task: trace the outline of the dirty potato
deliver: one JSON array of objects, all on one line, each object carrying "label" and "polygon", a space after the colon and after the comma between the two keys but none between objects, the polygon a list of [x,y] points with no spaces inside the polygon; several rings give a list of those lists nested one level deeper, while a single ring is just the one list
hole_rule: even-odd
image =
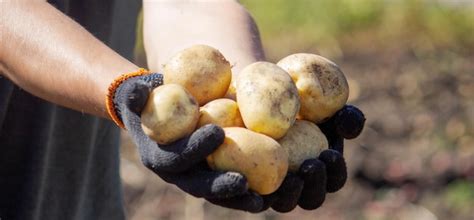
[{"label": "dirty potato", "polygon": [[182,86],[175,84],[169,84],[157,87],[151,92],[146,104],[141,114],[141,125],[145,134],[155,141],[160,144],[169,144],[179,139],[191,134],[194,130],[199,119],[199,107],[196,101]]},{"label": "dirty potato", "polygon": [[244,127],[244,126],[237,103],[231,99],[227,99],[221,98],[223,99],[217,99],[207,103],[207,104],[200,108],[200,118],[198,124],[198,128],[207,124],[215,124],[221,127]]},{"label": "dirty potato", "polygon": [[290,74],[296,85],[301,101],[301,108],[299,112],[298,118],[309,120],[318,123],[323,122],[344,106],[348,98],[349,90],[347,81],[343,73],[335,63],[323,57],[313,54],[299,53],[285,57],[276,64],[284,69]]},{"label": "dirty potato", "polygon": [[231,65],[217,49],[204,45],[195,45],[181,51],[172,57],[164,66],[163,72],[165,84],[173,83],[182,85],[184,87],[195,97],[200,106],[212,100],[224,97],[231,81]]},{"label": "dirty potato", "polygon": [[278,189],[287,173],[288,165],[288,154],[275,140],[265,135],[256,133],[244,128],[234,127],[229,128],[224,128],[225,134],[225,139],[223,144],[219,146],[217,150],[207,157],[207,162],[212,169],[224,171],[232,171],[239,172],[247,178],[250,189],[262,195],[270,194]]},{"label": "dirty potato", "polygon": [[297,89],[291,78],[285,71],[276,65],[268,62],[256,62],[246,67],[237,75],[236,88],[236,98],[245,126],[250,130],[267,135],[275,139],[279,139],[284,135],[294,122],[300,107],[300,103]]},{"label": "dirty potato", "polygon": [[232,100],[236,100],[236,94],[235,77],[233,77],[230,84],[228,89],[224,97]]},{"label": "dirty potato", "polygon": [[318,127],[313,123],[309,121],[301,120],[297,120],[294,124],[288,131],[286,135],[282,138],[278,140],[280,144],[288,153],[289,167],[289,171],[297,172],[300,166],[304,161],[308,159],[317,158],[320,152],[328,148],[328,142],[325,136]]}]

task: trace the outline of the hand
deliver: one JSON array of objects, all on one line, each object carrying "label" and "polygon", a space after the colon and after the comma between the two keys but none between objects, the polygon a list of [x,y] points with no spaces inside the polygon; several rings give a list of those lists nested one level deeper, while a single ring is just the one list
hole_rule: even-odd
[{"label": "hand", "polygon": [[297,205],[306,210],[315,210],[323,204],[327,192],[331,193],[337,191],[343,187],[347,178],[347,171],[345,161],[343,157],[343,142],[344,138],[349,139],[355,138],[359,135],[363,128],[365,120],[363,113],[354,106],[346,105],[340,110],[330,119],[326,122],[318,125],[326,136],[328,140],[330,149],[325,150],[321,152],[318,158],[305,160],[300,167],[297,173],[289,173],[277,191],[269,195],[263,196],[264,202],[263,211],[270,207],[279,212],[288,212],[294,209]]},{"label": "hand", "polygon": [[248,190],[248,186],[246,178],[241,174],[234,172],[226,172],[210,170],[206,163],[205,158],[223,143],[225,135],[223,129],[215,125],[209,125],[201,127],[188,137],[186,137],[166,146],[161,146],[149,138],[142,130],[140,116],[142,110],[146,103],[149,93],[156,87],[162,84],[162,74],[151,74],[131,78],[122,83],[117,89],[114,98],[114,102],[117,113],[124,123],[133,140],[138,147],[139,153],[143,164],[167,182],[175,185],[184,191],[196,197],[204,198],[215,204],[230,208],[243,210],[251,212],[256,212],[262,210],[263,199],[258,195]]}]

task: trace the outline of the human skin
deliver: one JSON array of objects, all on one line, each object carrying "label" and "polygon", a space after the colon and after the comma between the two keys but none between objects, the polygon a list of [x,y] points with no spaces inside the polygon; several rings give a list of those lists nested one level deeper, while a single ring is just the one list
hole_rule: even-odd
[{"label": "human skin", "polygon": [[[122,57],[97,39],[85,29],[49,4],[43,1],[2,1],[0,7],[0,73],[22,88],[34,95],[56,104],[109,119],[104,100],[109,84],[121,74],[138,70],[138,66]],[[235,1],[227,0],[211,2],[191,1],[144,1],[144,30],[145,48],[150,71],[160,71],[162,64],[178,51],[188,46],[199,43],[208,44],[220,50],[234,66],[235,71],[252,62],[263,59],[263,52],[255,24],[246,10]]]},{"label": "human skin", "polygon": [[218,49],[233,66],[232,70],[233,74],[236,74],[247,65],[256,61],[264,60],[264,55],[260,39],[256,25],[251,16],[237,1],[229,0],[193,1],[184,1],[163,0],[159,1],[144,1],[144,42],[149,68],[154,71],[162,71],[163,65],[174,55],[180,51],[192,45],[199,44],[205,44]]},{"label": "human skin", "polygon": [[46,2],[38,1],[10,1],[1,3],[0,24],[0,36],[3,42],[9,42],[0,44],[0,61],[3,69],[2,73],[17,85],[34,95],[54,103],[80,111],[97,115],[107,117],[104,101],[108,85],[120,73],[135,71],[139,68],[116,53],[75,22]]}]

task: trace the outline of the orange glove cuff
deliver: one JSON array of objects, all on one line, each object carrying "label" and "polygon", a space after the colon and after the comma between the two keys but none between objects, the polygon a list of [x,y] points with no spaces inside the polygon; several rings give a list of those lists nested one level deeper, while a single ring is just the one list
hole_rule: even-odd
[{"label": "orange glove cuff", "polygon": [[118,77],[109,85],[108,89],[108,93],[107,93],[105,102],[107,111],[111,119],[121,128],[125,129],[125,127],[122,121],[118,116],[113,102],[115,95],[116,89],[126,80],[133,77],[138,76],[149,74],[149,71],[145,69],[141,68],[140,69],[134,72],[127,73],[123,74]]}]

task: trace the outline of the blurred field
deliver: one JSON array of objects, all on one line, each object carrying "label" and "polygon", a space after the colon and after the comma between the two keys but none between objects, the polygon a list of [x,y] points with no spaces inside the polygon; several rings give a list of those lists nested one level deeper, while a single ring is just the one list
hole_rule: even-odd
[{"label": "blurred field", "polygon": [[474,1],[389,1],[367,0],[313,1],[308,0],[294,1],[283,0],[261,1],[244,0],[243,4],[249,9],[258,23],[268,60],[273,62],[291,53],[308,52],[320,54],[331,59],[339,65],[348,77],[351,93],[349,102],[360,107],[367,116],[366,128],[358,139],[347,141],[345,155],[349,169],[349,181],[341,191],[328,196],[323,207],[314,211],[305,211],[298,208],[287,215],[269,211],[256,215],[224,209],[184,195],[177,188],[168,185],[141,166],[137,159],[136,150],[125,135],[122,143],[122,174],[126,208],[130,219],[324,219],[450,219],[455,220],[474,219]]}]

